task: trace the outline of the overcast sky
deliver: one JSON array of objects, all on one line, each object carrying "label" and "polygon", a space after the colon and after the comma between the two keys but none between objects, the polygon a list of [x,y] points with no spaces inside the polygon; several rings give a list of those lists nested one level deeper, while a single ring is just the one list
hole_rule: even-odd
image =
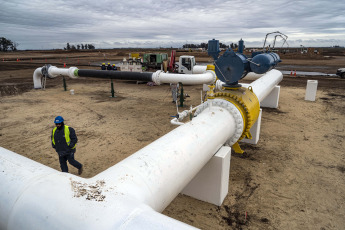
[{"label": "overcast sky", "polygon": [[[214,38],[225,44],[236,43],[242,38],[247,47],[262,47],[266,33],[279,31],[287,36],[289,47],[332,46],[336,45],[345,46],[345,2],[341,0],[303,0],[299,1],[285,0],[234,0],[230,1],[222,0],[203,0],[199,1],[185,0],[159,0],[155,1],[137,0],[118,1],[100,0],[96,1],[76,0],[72,1],[62,0],[0,0],[0,37],[4,37],[19,44],[18,49],[53,49],[65,47],[67,42],[71,44],[92,44],[97,48],[136,47],[180,47],[186,43],[200,44]],[[277,47],[281,46],[282,42],[281,37],[277,37]],[[269,42],[271,43],[275,36],[268,36]]]}]

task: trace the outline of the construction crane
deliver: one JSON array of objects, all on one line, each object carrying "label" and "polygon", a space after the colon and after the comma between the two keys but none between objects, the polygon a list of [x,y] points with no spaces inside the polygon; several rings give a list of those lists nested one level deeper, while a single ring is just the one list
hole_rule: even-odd
[{"label": "construction crane", "polygon": [[283,45],[282,46],[286,43],[288,44],[287,41],[288,36],[278,31],[274,31],[276,32],[267,33],[265,37],[264,46],[263,44],[263,49],[265,52],[266,40],[267,42],[267,37],[272,34],[276,34],[274,40],[273,47],[271,48],[274,48],[276,40],[276,39],[279,35],[284,41]]}]

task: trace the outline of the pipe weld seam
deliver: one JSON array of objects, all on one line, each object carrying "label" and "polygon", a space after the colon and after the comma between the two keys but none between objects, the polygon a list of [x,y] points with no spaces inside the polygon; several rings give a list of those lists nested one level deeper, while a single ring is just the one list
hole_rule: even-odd
[{"label": "pipe weld seam", "polygon": [[161,81],[160,83],[160,74],[164,71],[158,70],[152,74],[152,81],[158,85],[160,85]]}]

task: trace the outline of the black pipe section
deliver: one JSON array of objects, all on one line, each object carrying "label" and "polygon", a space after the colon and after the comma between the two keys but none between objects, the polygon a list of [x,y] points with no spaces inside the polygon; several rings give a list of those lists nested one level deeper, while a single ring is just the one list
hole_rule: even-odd
[{"label": "black pipe section", "polygon": [[78,72],[78,76],[81,77],[105,78],[128,80],[141,81],[152,82],[152,76],[153,72],[129,72],[121,71],[95,70],[79,69]]}]

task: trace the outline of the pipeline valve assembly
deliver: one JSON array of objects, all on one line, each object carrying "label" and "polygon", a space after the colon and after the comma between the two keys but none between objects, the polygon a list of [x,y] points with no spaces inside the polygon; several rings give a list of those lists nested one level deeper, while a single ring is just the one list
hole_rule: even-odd
[{"label": "pipeline valve assembly", "polygon": [[214,66],[211,65],[207,66],[207,70],[214,70],[219,81],[216,82],[217,87],[214,85],[209,85],[210,91],[207,92],[206,101],[212,101],[221,99],[226,101],[233,105],[239,112],[241,119],[242,126],[238,126],[242,129],[236,132],[232,138],[226,143],[233,148],[236,153],[241,153],[245,152],[239,146],[238,142],[244,138],[251,139],[253,138],[249,130],[259,117],[260,109],[260,104],[259,100],[253,91],[252,87],[244,88],[237,82],[246,76],[250,71],[258,74],[262,74],[267,72],[274,68],[281,61],[279,57],[276,53],[262,51],[254,53],[251,58],[249,58],[243,54],[244,44],[242,39],[239,41],[238,52],[234,52],[231,48],[227,49],[220,57],[219,41],[214,39],[208,41],[208,53],[214,60]]},{"label": "pipeline valve assembly", "polygon": [[215,72],[218,78],[225,83],[224,86],[233,88],[242,86],[237,82],[246,76],[249,72],[253,72],[258,74],[262,74],[274,68],[281,61],[279,55],[275,53],[267,51],[254,52],[250,58],[243,54],[244,45],[244,41],[241,39],[238,46],[238,52],[234,52],[234,50],[230,48],[228,49],[219,57],[220,52],[219,44],[219,40],[212,39],[208,41],[208,53],[214,60]]}]

